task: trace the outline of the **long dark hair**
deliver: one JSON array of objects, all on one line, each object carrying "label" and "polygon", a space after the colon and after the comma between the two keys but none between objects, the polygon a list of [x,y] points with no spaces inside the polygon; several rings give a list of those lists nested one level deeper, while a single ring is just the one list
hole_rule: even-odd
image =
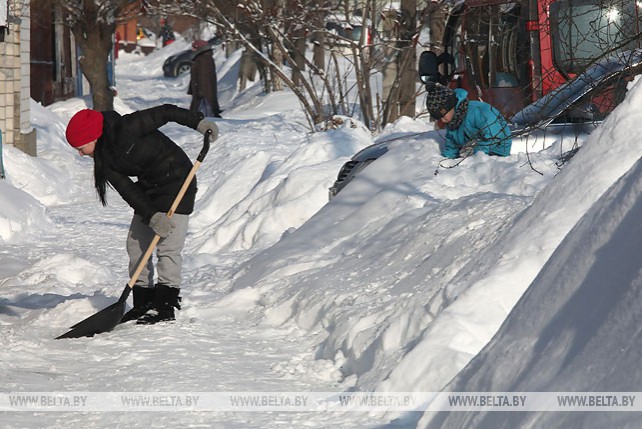
[{"label": "long dark hair", "polygon": [[107,206],[106,191],[108,183],[106,176],[106,167],[107,159],[106,161],[107,152],[104,148],[103,136],[96,142],[94,153],[94,177],[95,187],[99,198],[103,206]]}]

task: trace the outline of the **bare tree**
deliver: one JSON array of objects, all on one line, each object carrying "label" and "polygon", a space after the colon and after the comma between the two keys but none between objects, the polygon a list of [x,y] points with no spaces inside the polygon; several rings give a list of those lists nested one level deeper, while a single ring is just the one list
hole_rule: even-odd
[{"label": "bare tree", "polygon": [[401,7],[400,44],[400,54],[398,60],[398,68],[400,76],[400,88],[399,95],[400,115],[414,117],[415,113],[415,97],[417,76],[415,42],[417,35],[417,0],[401,0]]},{"label": "bare tree", "polygon": [[[409,10],[404,22],[406,26],[400,37],[395,38],[395,58],[398,70],[405,70],[404,80],[394,75],[392,89],[382,104],[381,95],[373,92],[372,77],[381,67],[385,52],[379,47],[375,29],[381,10],[376,0],[363,0],[359,2],[333,2],[321,0],[244,0],[236,2],[225,0],[186,0],[179,3],[161,0],[149,5],[163,10],[164,14],[190,15],[213,22],[225,35],[228,42],[242,46],[244,50],[240,80],[241,88],[258,70],[266,92],[279,90],[286,85],[297,96],[313,129],[331,120],[332,116],[339,114],[351,116],[358,111],[362,120],[373,131],[380,130],[384,123],[397,117],[383,114],[383,106],[393,106],[395,112],[400,112],[400,99],[404,100],[403,113],[414,117],[414,104],[416,73],[415,58],[412,41],[417,31],[415,13]],[[343,32],[330,32],[325,25],[332,20],[340,25]],[[313,43],[314,54],[310,60],[306,54],[309,38]],[[412,9],[417,0],[406,0],[406,7]],[[338,4],[338,9],[333,9],[332,4]]]},{"label": "bare tree", "polygon": [[52,5],[60,11],[63,20],[63,24],[68,26],[74,34],[75,40],[82,52],[79,62],[81,71],[88,81],[91,87],[93,107],[98,110],[113,110],[113,101],[114,95],[110,87],[107,70],[108,59],[113,47],[113,40],[117,22],[115,17],[123,17],[127,15],[127,10],[131,13],[137,13],[137,9],[132,9],[132,5],[129,0],[108,0],[94,1],[72,0],[32,0],[32,7],[38,7],[39,2],[50,1]]},{"label": "bare tree", "polygon": [[398,90],[397,92],[398,83],[397,54],[398,50],[397,43],[399,39],[399,12],[395,10],[388,10],[381,14],[382,30],[381,34],[382,40],[382,52],[384,56],[381,67],[382,75],[382,95],[381,106],[383,118],[381,122],[385,123],[394,122],[399,116]]},{"label": "bare tree", "polygon": [[325,0],[314,0],[312,3],[312,9],[309,22],[312,24],[310,29],[311,39],[314,43],[313,52],[313,63],[318,70],[324,70],[326,58],[325,55],[326,50],[325,47],[325,38],[324,23],[327,7]]}]

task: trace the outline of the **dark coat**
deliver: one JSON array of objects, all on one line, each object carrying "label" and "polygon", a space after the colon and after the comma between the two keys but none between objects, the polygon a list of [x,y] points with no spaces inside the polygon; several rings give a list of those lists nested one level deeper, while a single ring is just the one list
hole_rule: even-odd
[{"label": "dark coat", "polygon": [[190,72],[190,81],[187,93],[192,95],[192,100],[190,106],[190,112],[198,112],[202,98],[208,101],[215,116],[221,113],[218,101],[217,86],[217,77],[215,63],[212,54],[212,48],[208,46],[194,58]]},{"label": "dark coat", "polygon": [[[95,169],[103,172],[103,176],[107,181],[147,224],[155,212],[168,212],[192,166],[192,162],[183,150],[158,129],[170,121],[195,129],[203,116],[169,104],[160,106],[122,116],[113,111],[103,112],[104,120],[103,134],[98,141],[94,155]],[[196,179],[194,179],[177,209],[177,214],[189,214],[193,211],[196,192]],[[130,178],[135,177],[139,180],[135,182]]]},{"label": "dark coat", "polygon": [[175,36],[173,30],[169,24],[165,24],[162,28],[160,33],[160,37],[162,38],[163,47],[175,41]]}]

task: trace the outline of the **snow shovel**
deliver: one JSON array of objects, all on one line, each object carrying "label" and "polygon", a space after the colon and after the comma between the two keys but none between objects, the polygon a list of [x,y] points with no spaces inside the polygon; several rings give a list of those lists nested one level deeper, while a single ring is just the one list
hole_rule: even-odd
[{"label": "snow shovel", "polygon": [[[111,331],[118,325],[125,312],[127,298],[129,296],[134,285],[148,261],[160,239],[160,235],[155,235],[152,241],[122,293],[118,301],[84,320],[71,327],[70,331],[56,338],[57,339],[86,337],[91,337],[97,334]],[[183,184],[170,209],[167,213],[167,217],[171,218],[181,201],[210,147],[209,136],[212,132],[208,131],[204,137],[203,147]]]}]

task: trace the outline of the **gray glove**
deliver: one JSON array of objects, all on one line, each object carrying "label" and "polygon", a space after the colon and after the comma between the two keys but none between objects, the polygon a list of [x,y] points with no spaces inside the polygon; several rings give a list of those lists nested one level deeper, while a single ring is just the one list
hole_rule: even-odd
[{"label": "gray glove", "polygon": [[464,158],[466,158],[474,154],[474,149],[476,145],[476,140],[471,140],[473,141],[470,141],[460,148],[459,153],[459,157]]},{"label": "gray glove", "polygon": [[208,130],[212,132],[209,137],[210,144],[211,143],[218,139],[219,131],[218,127],[215,122],[207,119],[202,119],[197,126],[197,131],[205,135]]},{"label": "gray glove", "polygon": [[149,225],[151,227],[155,234],[159,235],[162,238],[166,238],[172,231],[175,227],[175,225],[171,219],[167,217],[166,213],[157,212],[151,217]]}]

